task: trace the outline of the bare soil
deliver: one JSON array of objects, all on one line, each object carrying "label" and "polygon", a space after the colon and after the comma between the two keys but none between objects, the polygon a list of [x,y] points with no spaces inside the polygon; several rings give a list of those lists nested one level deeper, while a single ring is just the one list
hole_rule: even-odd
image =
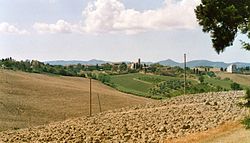
[{"label": "bare soil", "polygon": [[[212,93],[193,95],[189,95],[177,97],[165,101],[159,102],[151,103],[134,107],[128,107],[117,110],[106,112],[90,117],[83,117],[71,119],[61,122],[52,123],[47,125],[13,131],[0,132],[0,141],[7,142],[85,142],[89,143],[94,142],[141,142],[145,143],[170,142],[178,142],[178,139],[191,142],[200,141],[204,141],[212,135],[218,134],[229,128],[225,125],[232,123],[236,123],[246,115],[247,111],[241,108],[237,104],[244,93],[242,92],[222,92],[220,93]],[[231,124],[233,128],[238,126],[238,124]],[[223,128],[219,128],[222,126],[226,126]]]}]

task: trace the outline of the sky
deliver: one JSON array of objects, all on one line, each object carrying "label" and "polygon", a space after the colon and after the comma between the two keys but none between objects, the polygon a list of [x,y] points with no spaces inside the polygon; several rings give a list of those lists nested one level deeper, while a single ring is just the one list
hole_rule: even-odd
[{"label": "sky", "polygon": [[34,59],[41,61],[60,60],[83,60],[98,59],[110,61],[135,61],[140,58],[144,61],[156,62],[162,60],[171,59],[180,62],[183,60],[183,53],[187,54],[188,61],[205,59],[213,61],[236,62],[250,62],[250,53],[241,48],[240,39],[249,40],[239,34],[233,46],[227,48],[222,54],[218,55],[212,47],[211,40],[208,33],[203,33],[201,28],[197,23],[194,12],[194,8],[200,3],[200,0],[10,0],[0,0],[0,58],[12,57],[17,60]]}]

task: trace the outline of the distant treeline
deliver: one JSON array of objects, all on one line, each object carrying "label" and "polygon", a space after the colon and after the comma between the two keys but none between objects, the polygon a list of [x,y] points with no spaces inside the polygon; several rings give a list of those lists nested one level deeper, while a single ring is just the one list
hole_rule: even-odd
[{"label": "distant treeline", "polygon": [[[83,64],[69,65],[64,66],[60,65],[54,65],[46,64],[42,62],[35,60],[25,60],[17,61],[10,57],[11,58],[2,59],[0,62],[0,68],[14,70],[20,70],[25,72],[40,73],[45,73],[61,75],[66,76],[77,76],[82,77],[91,76],[92,78],[93,73],[93,71],[97,71],[105,73],[110,75],[117,74],[124,74],[129,73],[144,72],[153,73],[159,75],[171,76],[175,76],[182,73],[183,69],[180,67],[169,67],[158,64],[146,65],[146,64],[138,66],[139,68],[135,69],[130,67],[130,65],[126,63],[122,62],[123,63],[116,63],[112,64],[108,63],[100,65],[96,64],[97,65],[81,65]],[[92,72],[92,74],[89,74],[89,72]]]},{"label": "distant treeline", "polygon": [[2,59],[0,62],[0,64],[1,68],[5,69],[16,70],[20,70],[25,72],[40,73],[47,73],[60,75],[67,76],[78,76],[83,77],[87,74],[83,71],[105,70],[111,70],[112,66],[108,64],[105,64],[101,67],[98,65],[91,66],[81,65],[82,64],[64,66],[60,65],[52,65],[46,64],[42,62],[35,60],[33,60],[17,61],[10,57],[11,58]]}]

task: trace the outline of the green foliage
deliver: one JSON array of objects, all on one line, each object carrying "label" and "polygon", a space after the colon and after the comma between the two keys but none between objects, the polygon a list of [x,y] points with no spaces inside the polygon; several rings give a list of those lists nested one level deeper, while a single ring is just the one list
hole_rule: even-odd
[{"label": "green foliage", "polygon": [[[236,0],[238,1],[232,0],[202,0],[200,5],[196,7],[195,11],[198,22],[203,28],[203,31],[211,34],[212,42],[213,42],[213,46],[218,53],[223,52],[226,47],[233,45],[233,42],[235,39],[239,30],[242,32],[240,33],[247,35],[250,39],[250,1],[248,0]],[[250,44],[243,41],[242,42],[243,48],[250,50]]]},{"label": "green foliage", "polygon": [[110,83],[111,78],[110,75],[101,73],[99,75],[98,73],[98,78],[97,79],[103,83]]},{"label": "green foliage", "polygon": [[[162,82],[156,85],[152,88],[150,88],[149,93],[155,96],[169,97],[181,94],[183,93],[184,81],[182,80],[167,80],[169,81]],[[191,82],[188,82],[186,83],[187,87],[191,85]]]},{"label": "green foliage", "polygon": [[227,77],[223,79],[226,81],[230,81],[231,79]]},{"label": "green foliage", "polygon": [[199,80],[200,83],[203,83],[204,81],[204,76],[199,76],[198,80]]},{"label": "green foliage", "polygon": [[137,95],[146,97],[155,98],[160,96],[155,95],[155,96],[149,93],[150,88],[152,88],[157,84],[163,81],[173,80],[176,79],[180,79],[177,77],[162,76],[156,75],[152,75],[136,73],[132,73],[134,74],[130,74],[116,75],[111,76],[111,83],[113,83],[114,87],[119,90],[123,92]]},{"label": "green foliage", "polygon": [[152,83],[158,83],[163,81],[165,80],[157,77],[147,76],[141,76],[143,77],[138,77],[139,80],[141,80]]},{"label": "green foliage", "polygon": [[[141,74],[135,73],[136,74],[131,74],[117,75],[111,76],[111,82],[115,88],[123,92],[129,93],[141,96],[152,98],[159,97],[166,98],[181,95],[185,92],[183,92],[184,86],[184,82],[182,78],[177,77],[165,76]],[[228,90],[230,89],[231,80],[230,82],[228,81],[218,80],[214,78],[211,78],[207,76],[204,76],[206,82],[202,83],[197,83],[196,81],[188,80],[186,86],[186,92],[189,94],[193,94],[207,92],[214,92]],[[205,83],[208,81],[210,83]]]},{"label": "green foliage", "polygon": [[231,85],[231,89],[234,90],[241,90],[243,89],[239,86],[241,85],[235,82],[234,81]]},{"label": "green foliage", "polygon": [[119,67],[119,71],[127,71],[128,68],[126,62],[125,64],[124,62],[120,64]]},{"label": "green foliage", "polygon": [[216,77],[216,74],[213,72],[207,72],[207,75],[210,77]]},{"label": "green foliage", "polygon": [[170,88],[168,88],[165,84],[164,86],[164,82],[163,84],[157,84],[154,88],[150,88],[149,93],[153,94],[151,95],[159,96],[170,97]]},{"label": "green foliage", "polygon": [[245,98],[244,96],[245,100],[247,100],[246,104],[245,105],[246,107],[250,107],[250,89],[248,87],[246,90]]},{"label": "green foliage", "polygon": [[245,126],[246,129],[250,129],[250,117],[246,117],[242,122]]},{"label": "green foliage", "polygon": [[[87,76],[96,79],[97,77],[96,75],[92,75],[88,72],[108,70],[110,71],[112,67],[113,66],[109,64],[97,65],[91,65],[87,66],[79,64],[75,65],[69,65],[65,66],[59,65],[51,65],[40,62],[36,60],[28,61],[30,60],[22,61],[17,61],[11,58],[8,58],[0,60],[0,68],[8,69],[13,70],[20,70],[26,72],[40,73],[53,74],[61,75],[66,76],[76,76],[83,77]],[[89,74],[85,75],[87,71],[88,73]]]}]

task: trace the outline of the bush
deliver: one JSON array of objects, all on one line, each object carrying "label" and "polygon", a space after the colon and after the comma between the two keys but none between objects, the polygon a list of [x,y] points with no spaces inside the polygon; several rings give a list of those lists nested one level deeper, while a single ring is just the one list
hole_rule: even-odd
[{"label": "bush", "polygon": [[204,81],[204,77],[203,76],[199,76],[199,79],[198,79],[200,82],[201,83],[205,82]]},{"label": "bush", "polygon": [[231,85],[231,89],[234,90],[241,90],[243,89],[239,86],[241,85],[235,82],[234,81]]},{"label": "bush", "polygon": [[244,98],[247,100],[247,104],[246,102],[245,106],[250,107],[250,89],[248,87],[246,90],[246,94]]},{"label": "bush", "polygon": [[215,73],[213,72],[207,72],[207,75],[210,77],[216,77]]},{"label": "bush", "polygon": [[241,122],[245,125],[246,129],[250,129],[250,117],[247,117]]},{"label": "bush", "polygon": [[101,74],[103,73],[99,74],[97,79],[103,83],[109,83],[111,79],[111,77],[109,75],[105,74]]}]

